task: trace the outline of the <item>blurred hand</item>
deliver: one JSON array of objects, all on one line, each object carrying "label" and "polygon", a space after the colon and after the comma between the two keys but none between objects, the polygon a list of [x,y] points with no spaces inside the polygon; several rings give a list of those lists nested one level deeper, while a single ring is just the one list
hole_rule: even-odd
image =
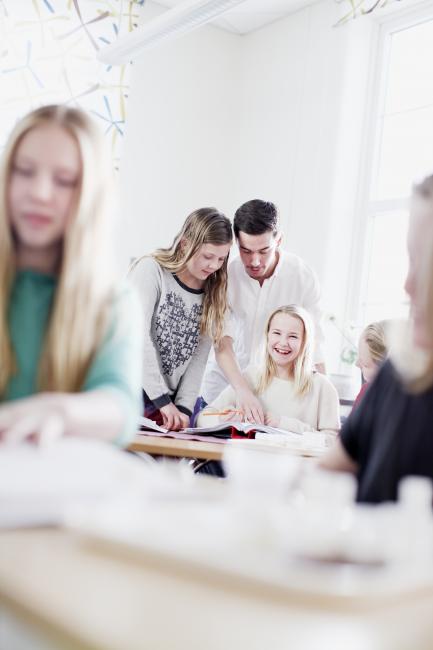
[{"label": "blurred hand", "polygon": [[47,444],[65,435],[65,417],[63,412],[61,396],[44,393],[27,398],[21,399],[0,406],[0,442],[8,444],[16,444],[28,440],[34,441],[38,444]]},{"label": "blurred hand", "polygon": [[248,422],[264,424],[264,411],[259,399],[255,396],[251,390],[247,389],[242,389],[237,391],[237,408],[244,412],[243,419]]},{"label": "blurred hand", "polygon": [[269,426],[271,426],[276,428],[280,427],[281,417],[268,412],[266,413],[265,414],[265,421],[264,423]]},{"label": "blurred hand", "polygon": [[181,429],[189,426],[189,417],[178,409],[175,404],[171,403],[159,408],[163,418],[163,426],[168,429],[172,431],[177,431]]}]

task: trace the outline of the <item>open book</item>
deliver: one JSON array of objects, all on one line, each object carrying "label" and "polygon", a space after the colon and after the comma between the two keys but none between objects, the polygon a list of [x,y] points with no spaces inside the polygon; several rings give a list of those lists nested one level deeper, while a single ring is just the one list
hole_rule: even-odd
[{"label": "open book", "polygon": [[242,422],[233,422],[229,421],[206,427],[193,427],[183,429],[183,433],[187,433],[204,435],[208,434],[214,436],[230,437],[231,431],[233,429],[237,432],[247,434],[253,431],[268,434],[279,434],[287,436],[293,435],[302,437],[302,434],[292,433],[286,430],[261,424]]},{"label": "open book", "polygon": [[[238,433],[247,435],[253,431],[262,435],[271,434],[278,437],[287,439],[290,438],[300,440],[302,439],[302,434],[288,431],[284,429],[272,427],[262,424],[229,421],[206,427],[191,427],[182,429],[180,433],[203,436],[209,436],[225,438],[230,438],[233,430]],[[169,430],[157,424],[152,420],[141,416],[139,423],[141,429],[170,434]]]},{"label": "open book", "polygon": [[169,433],[169,430],[159,425],[154,421],[150,419],[143,416],[139,418],[139,425],[140,429],[149,430],[150,430],[161,433]]}]

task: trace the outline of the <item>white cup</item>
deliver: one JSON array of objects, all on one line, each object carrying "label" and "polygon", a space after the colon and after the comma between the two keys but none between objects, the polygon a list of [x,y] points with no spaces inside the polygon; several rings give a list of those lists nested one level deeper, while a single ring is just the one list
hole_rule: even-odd
[{"label": "white cup", "polygon": [[223,462],[228,478],[228,482],[236,491],[255,498],[260,497],[284,498],[288,493],[291,485],[299,469],[299,458],[282,451],[273,449],[256,449],[251,445],[245,445],[240,441],[234,441],[225,446]]}]

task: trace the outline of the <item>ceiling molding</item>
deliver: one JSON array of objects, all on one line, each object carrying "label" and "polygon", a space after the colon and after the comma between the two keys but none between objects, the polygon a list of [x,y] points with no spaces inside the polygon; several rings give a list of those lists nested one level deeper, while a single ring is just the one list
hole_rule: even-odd
[{"label": "ceiling molding", "polygon": [[[226,12],[223,17],[212,21],[212,24],[235,34],[242,35],[247,34],[277,21],[306,7],[324,0],[246,0],[244,3]],[[183,0],[156,0],[160,6],[169,7],[175,7]]]},{"label": "ceiling molding", "polygon": [[140,53],[164,42],[173,40],[213,20],[224,13],[247,0],[183,0],[181,3],[167,10],[123,37],[119,37],[116,41],[101,49],[98,54],[98,59],[104,63],[115,65],[120,65],[128,62],[137,57]]}]

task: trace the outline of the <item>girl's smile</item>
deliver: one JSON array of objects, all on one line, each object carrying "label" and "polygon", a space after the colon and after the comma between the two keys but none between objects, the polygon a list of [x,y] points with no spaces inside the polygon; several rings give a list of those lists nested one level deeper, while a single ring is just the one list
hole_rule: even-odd
[{"label": "girl's smile", "polygon": [[277,353],[285,356],[290,354],[291,352],[291,350],[289,349],[283,349],[279,347],[274,347],[274,349]]},{"label": "girl's smile", "polygon": [[53,220],[51,216],[35,212],[24,212],[21,217],[28,222],[32,226],[36,228],[51,224]]}]

